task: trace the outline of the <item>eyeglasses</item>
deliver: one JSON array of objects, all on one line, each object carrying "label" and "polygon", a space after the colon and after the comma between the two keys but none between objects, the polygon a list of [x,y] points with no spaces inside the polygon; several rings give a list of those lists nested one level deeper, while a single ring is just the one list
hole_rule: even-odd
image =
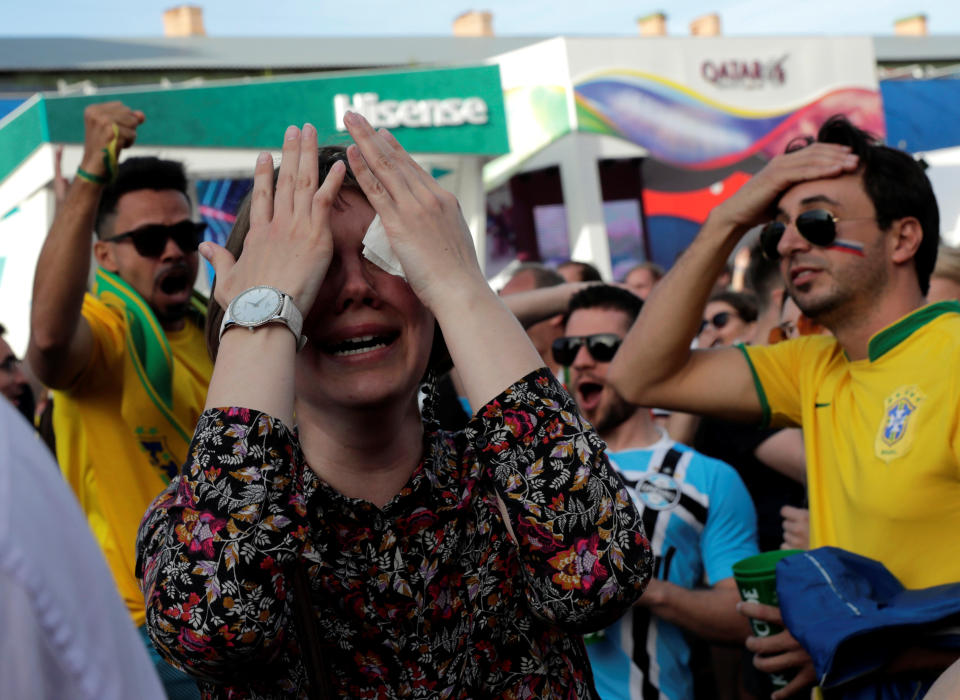
[{"label": "eyeglasses", "polygon": [[716,314],[711,318],[702,320],[698,333],[698,335],[701,333],[710,325],[719,330],[726,326],[732,317],[733,316],[732,312],[724,311]]},{"label": "eyeglasses", "polygon": [[[816,209],[803,212],[796,217],[794,224],[801,235],[812,244],[821,247],[829,247],[837,242],[837,234],[836,225],[847,221],[870,220],[875,220],[877,217],[863,217],[841,220],[837,219],[831,212],[821,209]],[[767,224],[762,230],[760,236],[761,249],[764,256],[771,261],[776,261],[780,259],[780,255],[777,249],[780,241],[786,229],[786,224],[780,221],[774,221]],[[861,249],[861,245],[850,243],[850,247]]]},{"label": "eyeglasses", "polygon": [[585,336],[574,336],[558,338],[552,343],[552,353],[555,361],[564,366],[571,366],[581,347],[585,345],[589,354],[598,362],[607,362],[611,361],[622,343],[622,339],[618,335],[610,333],[604,333]]},{"label": "eyeglasses", "polygon": [[156,258],[161,256],[166,247],[168,239],[172,238],[184,253],[191,253],[196,251],[206,229],[207,223],[185,220],[168,226],[159,224],[148,225],[113,237],[105,240],[112,242],[121,242],[127,240],[132,242],[137,252],[142,256],[150,258]]}]

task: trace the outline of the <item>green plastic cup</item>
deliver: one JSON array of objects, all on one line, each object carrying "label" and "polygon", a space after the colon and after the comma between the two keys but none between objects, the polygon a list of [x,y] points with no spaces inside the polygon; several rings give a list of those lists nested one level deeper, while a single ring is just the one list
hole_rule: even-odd
[{"label": "green plastic cup", "polygon": [[[733,565],[733,574],[742,599],[747,602],[756,602],[779,607],[779,602],[776,589],[776,565],[781,559],[804,551],[798,549],[767,552],[752,556],[742,560]],[[750,622],[753,633],[758,637],[769,637],[783,630],[782,626],[751,618]],[[789,682],[793,674],[769,674],[775,688],[785,687]]]}]

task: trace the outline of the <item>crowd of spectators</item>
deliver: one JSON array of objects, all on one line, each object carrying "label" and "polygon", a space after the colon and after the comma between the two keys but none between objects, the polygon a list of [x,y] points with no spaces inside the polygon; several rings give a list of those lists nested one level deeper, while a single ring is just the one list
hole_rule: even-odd
[{"label": "crowd of spectators", "polygon": [[[115,101],[86,108],[84,155],[40,251],[34,284],[29,345],[23,363],[0,335],[1,452],[0,603],[5,624],[0,690],[2,697],[149,698],[513,697],[695,700],[805,697],[813,686],[838,699],[955,697],[959,643],[951,625],[960,611],[960,452],[953,354],[960,351],[960,255],[941,243],[937,204],[922,167],[907,154],[884,146],[840,116],[827,121],[815,138],[791,145],[712,212],[694,242],[669,270],[645,261],[611,282],[587,261],[521,264],[497,291],[484,278],[457,202],[391,136],[352,112],[343,118],[353,144],[325,147],[310,124],[286,129],[280,164],[264,153],[225,247],[204,240],[181,163],[124,156],[148,115]],[[777,569],[778,606],[740,600],[733,565],[749,556],[791,549]],[[870,601],[870,615],[820,621],[815,595]],[[209,302],[193,291],[201,256],[217,273]],[[751,631],[750,620],[785,628],[767,638]],[[23,418],[37,427],[49,450],[28,436]]]}]

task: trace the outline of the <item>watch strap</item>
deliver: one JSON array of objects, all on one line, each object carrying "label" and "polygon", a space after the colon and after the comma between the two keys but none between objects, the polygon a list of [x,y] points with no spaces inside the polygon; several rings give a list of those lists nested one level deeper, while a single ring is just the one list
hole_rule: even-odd
[{"label": "watch strap", "polygon": [[302,333],[303,321],[303,316],[290,296],[282,292],[282,304],[279,316],[269,322],[280,322],[287,326],[291,331],[296,339],[297,349],[298,353],[303,348],[307,340],[306,336]]}]

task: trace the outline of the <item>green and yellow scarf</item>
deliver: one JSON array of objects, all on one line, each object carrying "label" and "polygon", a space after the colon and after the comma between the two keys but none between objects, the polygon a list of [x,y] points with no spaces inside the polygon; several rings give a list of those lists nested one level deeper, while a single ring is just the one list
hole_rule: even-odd
[{"label": "green and yellow scarf", "polygon": [[[121,411],[123,419],[137,435],[144,436],[159,434],[167,436],[167,447],[176,461],[180,462],[186,457],[193,431],[190,417],[175,405],[173,399],[173,355],[164,331],[150,306],[131,286],[113,273],[98,267],[92,293],[109,307],[119,310],[126,320],[125,329],[126,356],[124,361],[123,392]],[[190,304],[191,319],[202,328],[208,302],[201,294],[194,292]],[[161,473],[165,483],[169,483],[168,474]]]}]

